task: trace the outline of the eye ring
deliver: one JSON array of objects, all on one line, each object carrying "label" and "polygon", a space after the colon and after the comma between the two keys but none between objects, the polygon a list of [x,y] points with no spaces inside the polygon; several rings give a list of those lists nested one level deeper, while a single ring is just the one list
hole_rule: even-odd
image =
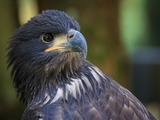
[{"label": "eye ring", "polygon": [[40,36],[42,37],[40,37],[43,42],[48,43],[52,42],[54,39],[54,34],[52,33],[45,33]]}]

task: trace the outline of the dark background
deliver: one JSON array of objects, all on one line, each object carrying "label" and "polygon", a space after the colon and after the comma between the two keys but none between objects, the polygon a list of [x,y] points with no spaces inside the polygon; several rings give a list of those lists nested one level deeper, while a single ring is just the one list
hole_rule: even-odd
[{"label": "dark background", "polygon": [[160,118],[160,48],[160,0],[76,0],[78,1],[72,0],[1,0],[0,3],[0,120],[16,120],[20,119],[24,109],[26,106],[19,102],[14,89],[12,83],[10,76],[10,70],[7,70],[6,58],[7,52],[7,43],[14,32],[17,28],[28,20],[33,16],[39,13],[43,10],[50,9],[56,9],[67,12],[68,14],[72,16],[80,23],[81,27],[81,31],[86,38],[88,45],[88,55],[87,59],[97,66],[114,79],[122,85],[130,90],[133,94],[137,96],[144,105],[153,113],[155,117]]}]

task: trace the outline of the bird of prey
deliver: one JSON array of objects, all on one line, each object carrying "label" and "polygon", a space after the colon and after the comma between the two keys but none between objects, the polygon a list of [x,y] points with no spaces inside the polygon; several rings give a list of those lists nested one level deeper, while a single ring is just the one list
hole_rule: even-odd
[{"label": "bird of prey", "polygon": [[25,24],[20,27],[13,35],[9,43],[8,60],[8,66],[12,66],[12,71],[11,73],[14,85],[20,99],[26,103],[26,108],[22,116],[22,120],[153,120],[155,119],[151,113],[147,111],[140,101],[130,92],[109,77],[98,68],[86,60],[87,52],[87,44],[84,36],[80,32],[80,26],[75,20],[64,12],[56,10],[47,10],[34,17]]}]

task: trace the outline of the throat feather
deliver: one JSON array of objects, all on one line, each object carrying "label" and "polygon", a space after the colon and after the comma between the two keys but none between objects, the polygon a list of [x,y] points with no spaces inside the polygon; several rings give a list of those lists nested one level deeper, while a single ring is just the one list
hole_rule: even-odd
[{"label": "throat feather", "polygon": [[[99,68],[93,68],[96,66],[88,66],[87,68],[88,72],[86,73],[82,70],[79,71],[79,74],[76,74],[76,75],[69,78],[68,78],[70,82],[62,85],[57,85],[55,90],[55,95],[51,97],[49,93],[48,95],[50,100],[47,99],[43,101],[43,105],[48,104],[53,104],[58,101],[60,100],[67,101],[67,102],[72,104],[71,101],[73,102],[74,101],[79,104],[79,102],[83,101],[83,99],[87,99],[89,100],[94,98],[98,98],[99,93],[100,89],[104,89],[103,85],[105,84],[103,78],[104,80],[105,76],[102,72],[101,74],[98,73],[102,71],[96,72],[95,70]],[[49,101],[51,102],[48,102]]]}]

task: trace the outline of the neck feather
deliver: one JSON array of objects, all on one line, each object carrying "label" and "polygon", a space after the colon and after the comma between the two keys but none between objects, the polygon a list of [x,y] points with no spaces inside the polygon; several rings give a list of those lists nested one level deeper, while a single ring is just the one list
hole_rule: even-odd
[{"label": "neck feather", "polygon": [[[63,81],[67,81],[62,83],[57,84],[53,84],[49,82],[46,84],[45,85],[45,89],[44,89],[40,91],[39,92],[35,98],[37,99],[32,99],[28,102],[35,103],[40,103],[43,105],[49,104],[53,104],[58,101],[61,100],[66,101],[71,104],[74,100],[77,104],[78,103],[82,102],[87,99],[89,100],[95,98],[93,97],[98,98],[98,96],[102,90],[103,89],[105,89],[106,81],[106,76],[96,67],[90,64],[89,62],[85,61],[84,61],[82,66],[73,73],[75,74],[72,74],[66,77],[58,78],[60,79],[64,79]],[[65,80],[66,79],[70,80],[69,81]]]}]

